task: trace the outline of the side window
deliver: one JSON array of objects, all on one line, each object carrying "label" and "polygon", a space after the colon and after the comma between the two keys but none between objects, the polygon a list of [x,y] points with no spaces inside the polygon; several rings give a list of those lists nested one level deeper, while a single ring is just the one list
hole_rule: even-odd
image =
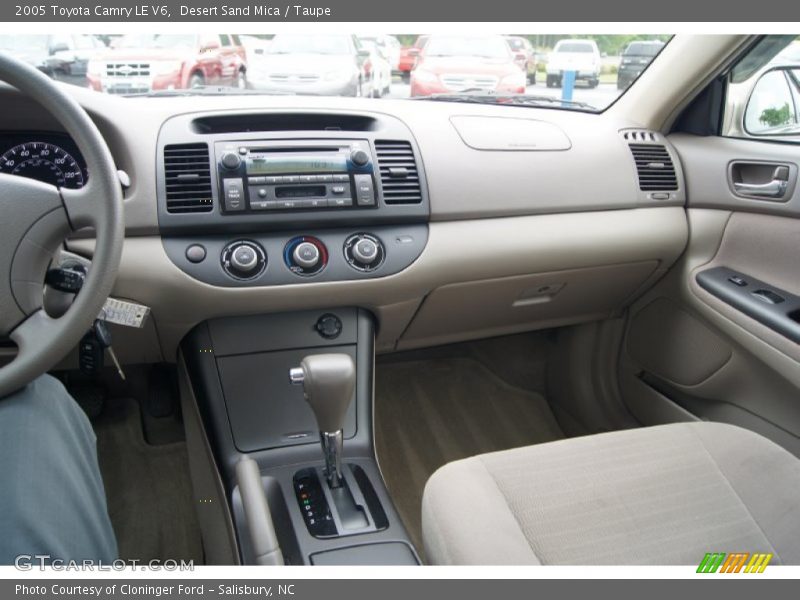
[{"label": "side window", "polygon": [[798,120],[797,116],[796,95],[791,91],[793,83],[788,72],[781,69],[766,72],[757,82],[750,96],[745,113],[745,128],[746,132],[753,135],[788,132],[797,129]]},{"label": "side window", "polygon": [[221,34],[220,37],[222,47],[223,46],[230,46],[231,44],[231,40],[229,35],[225,34]]},{"label": "side window", "polygon": [[232,43],[237,46],[242,46],[241,41],[239,35],[235,34],[232,34],[231,37]]}]

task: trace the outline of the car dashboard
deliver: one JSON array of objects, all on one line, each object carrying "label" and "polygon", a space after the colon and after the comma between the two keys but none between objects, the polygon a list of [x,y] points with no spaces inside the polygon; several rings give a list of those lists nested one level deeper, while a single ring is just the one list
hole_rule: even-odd
[{"label": "car dashboard", "polygon": [[[119,168],[131,177],[125,192],[126,238],[114,296],[151,306],[152,322],[141,330],[121,331],[118,353],[122,362],[174,361],[180,342],[197,323],[217,317],[355,305],[369,311],[377,321],[376,352],[386,352],[594,320],[615,314],[668,269],[681,253],[687,240],[683,175],[678,157],[664,136],[606,115],[574,111],[417,101],[244,95],[225,97],[121,98],[70,87],[103,133]],[[8,88],[0,90],[4,149],[34,138],[59,144],[79,161],[79,154],[49,116]],[[93,248],[92,231],[80,231],[66,244],[69,250],[90,258]],[[668,165],[666,184],[647,168],[656,160]],[[51,131],[50,137],[32,136],[27,131]]]}]

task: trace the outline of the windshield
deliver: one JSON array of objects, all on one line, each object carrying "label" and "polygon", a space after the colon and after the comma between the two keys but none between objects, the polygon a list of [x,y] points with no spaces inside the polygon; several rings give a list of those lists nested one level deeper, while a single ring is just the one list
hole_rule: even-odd
[{"label": "windshield", "polygon": [[425,47],[425,57],[470,57],[504,59],[509,58],[509,49],[505,41],[501,37],[476,38],[449,36],[432,36],[428,41]]},{"label": "windshield", "polygon": [[0,35],[0,49],[13,52],[45,51],[48,45],[47,40],[47,36],[39,35]]},{"label": "windshield", "polygon": [[328,36],[324,35],[314,36],[288,35],[276,35],[272,41],[269,51],[270,54],[309,54],[332,55],[345,55],[350,53],[350,47],[347,36]]},{"label": "windshield", "polygon": [[[183,33],[69,34],[79,52],[57,52],[63,45],[57,32],[17,35],[9,33],[0,34],[0,48],[60,81],[102,93],[125,97],[157,97],[248,94],[282,96],[360,97],[362,102],[425,100],[454,102],[505,103],[522,109],[534,106],[560,110],[602,111],[617,99],[650,65],[669,40],[669,35],[626,34],[616,35],[526,33],[517,31],[470,34],[435,30],[389,34],[365,26],[357,31],[342,30],[319,34],[303,30],[287,33],[249,33],[241,36],[235,31]],[[647,57],[628,60],[633,55]]]},{"label": "windshield", "polygon": [[131,34],[121,37],[112,47],[119,48],[163,48],[186,47],[195,47],[197,35],[151,34]]}]

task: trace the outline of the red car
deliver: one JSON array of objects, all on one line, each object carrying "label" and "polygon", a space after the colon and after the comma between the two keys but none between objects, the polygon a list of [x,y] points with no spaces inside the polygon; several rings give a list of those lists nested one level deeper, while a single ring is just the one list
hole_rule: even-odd
[{"label": "red car", "polygon": [[411,72],[416,65],[419,55],[424,48],[429,36],[427,35],[419,35],[412,46],[402,48],[400,54],[398,69],[403,80],[407,81]]},{"label": "red car", "polygon": [[526,89],[526,74],[514,60],[514,56],[504,38],[500,36],[471,37],[447,35],[429,37],[410,77],[411,96],[425,96],[438,93],[489,92],[500,94],[523,94]]},{"label": "red car", "polygon": [[159,90],[185,89],[207,85],[246,87],[246,53],[237,35],[221,34],[198,35],[192,34],[129,34],[113,44],[113,49],[95,56],[88,65],[87,79],[90,88],[112,94],[146,93]]}]

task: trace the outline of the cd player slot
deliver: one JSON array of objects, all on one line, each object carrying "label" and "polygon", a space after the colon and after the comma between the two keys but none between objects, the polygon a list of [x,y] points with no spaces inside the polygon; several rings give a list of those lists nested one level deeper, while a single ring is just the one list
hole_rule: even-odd
[{"label": "cd player slot", "polygon": [[341,145],[338,144],[334,145],[321,147],[303,146],[292,146],[250,147],[248,152],[255,153],[307,153],[330,152],[339,152],[342,150]]},{"label": "cd player slot", "polygon": [[315,185],[311,186],[307,185],[293,185],[289,186],[275,186],[275,198],[294,198],[317,197],[326,197],[326,185]]}]

